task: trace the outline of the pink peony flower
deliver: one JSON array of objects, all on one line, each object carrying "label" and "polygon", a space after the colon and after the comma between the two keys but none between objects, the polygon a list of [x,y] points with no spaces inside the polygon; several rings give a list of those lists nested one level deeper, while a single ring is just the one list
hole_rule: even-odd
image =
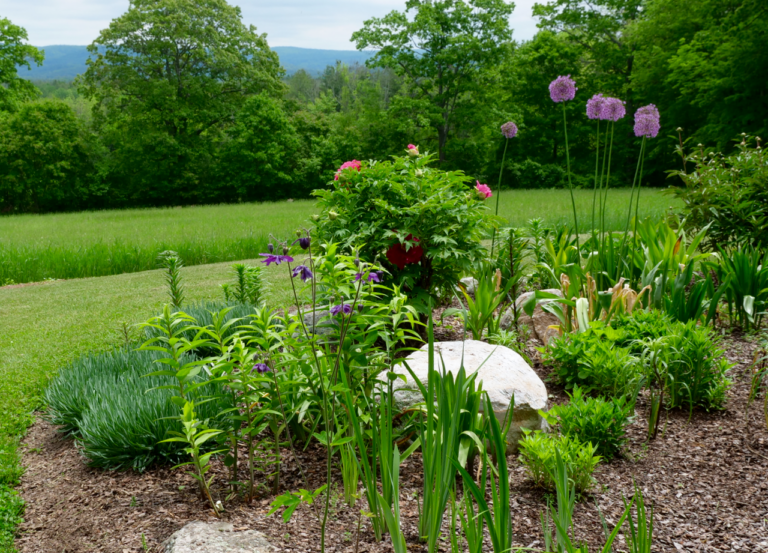
[{"label": "pink peony flower", "polygon": [[334,180],[338,181],[341,173],[346,169],[350,168],[354,168],[360,171],[361,169],[361,165],[360,161],[354,160],[343,163],[337,172],[336,172]]},{"label": "pink peony flower", "polygon": [[419,156],[419,153],[418,146],[411,144],[410,143],[407,147],[407,151],[410,157],[415,157]]},{"label": "pink peony flower", "polygon": [[492,192],[489,186],[488,185],[479,183],[479,181],[476,181],[476,187],[475,187],[479,195],[481,195],[486,199],[491,197],[492,196]]}]

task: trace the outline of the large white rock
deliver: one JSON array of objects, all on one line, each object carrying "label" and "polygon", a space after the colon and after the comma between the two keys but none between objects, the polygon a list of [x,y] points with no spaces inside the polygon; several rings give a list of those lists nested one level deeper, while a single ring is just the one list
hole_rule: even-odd
[{"label": "large white rock", "polygon": [[196,521],[187,524],[163,543],[164,553],[273,553],[278,550],[270,544],[262,533],[254,530],[241,531],[235,532],[232,524],[224,522],[207,523]]},{"label": "large white rock", "polygon": [[[535,307],[532,317],[526,314],[522,307],[535,292],[527,292],[520,295],[514,303],[518,312],[518,324],[527,326],[535,337],[544,344],[547,345],[551,340],[559,335],[558,331],[549,327],[561,324],[559,319],[554,315],[543,310],[540,303]],[[500,322],[500,328],[507,330],[514,326],[514,313],[511,307],[504,314]],[[562,298],[562,292],[558,289],[547,289],[541,291],[551,293]]]},{"label": "large white rock", "polygon": [[[522,357],[511,349],[473,340],[466,341],[438,342],[434,344],[436,370],[444,369],[455,375],[463,364],[467,374],[478,373],[477,381],[482,381],[483,390],[487,392],[498,420],[503,422],[513,395],[515,402],[513,416],[508,436],[508,452],[515,451],[523,429],[545,430],[549,427],[537,411],[547,409],[547,391],[543,382]],[[404,366],[398,366],[394,372],[407,376],[407,382],[400,379],[394,381],[394,401],[399,408],[406,408],[423,401],[421,394],[411,375]],[[408,356],[407,363],[420,381],[426,385],[428,378],[428,345],[424,345],[421,349]]]}]

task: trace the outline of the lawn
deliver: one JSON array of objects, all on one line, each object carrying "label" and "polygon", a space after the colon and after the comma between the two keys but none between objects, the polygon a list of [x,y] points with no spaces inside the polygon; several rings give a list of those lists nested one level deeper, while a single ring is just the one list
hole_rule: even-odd
[{"label": "lawn", "polygon": [[[36,282],[53,278],[60,279],[79,278],[145,271],[155,268],[157,253],[168,249],[177,251],[188,266],[251,258],[264,251],[270,234],[283,239],[290,237],[297,228],[309,226],[309,217],[315,210],[312,199],[292,202],[224,205],[40,215],[24,215],[0,217],[0,282]],[[530,219],[539,217],[547,225],[571,224],[572,218],[570,196],[567,190],[509,190],[501,193],[499,213],[514,227],[524,227]],[[629,189],[610,190],[607,213],[607,224],[610,230],[623,230],[625,223]],[[658,217],[680,202],[656,189],[643,190],[640,216]],[[578,189],[575,193],[581,232],[591,221],[592,191]],[[495,197],[487,204],[494,209]]]},{"label": "lawn", "polygon": [[[62,366],[87,351],[108,349],[124,342],[124,324],[131,325],[138,323],[159,312],[167,297],[162,272],[156,270],[105,277],[49,282],[19,287],[0,287],[0,333],[3,337],[0,347],[0,552],[8,542],[9,534],[13,527],[17,503],[9,487],[15,484],[20,474],[16,450],[18,440],[32,419],[32,411],[40,405],[40,394],[49,377]],[[182,273],[188,301],[222,298],[219,284],[230,281],[230,263],[222,263],[185,268]],[[283,305],[289,300],[289,291],[286,268],[273,266],[268,269],[267,278],[270,283],[269,301],[273,305]]]}]

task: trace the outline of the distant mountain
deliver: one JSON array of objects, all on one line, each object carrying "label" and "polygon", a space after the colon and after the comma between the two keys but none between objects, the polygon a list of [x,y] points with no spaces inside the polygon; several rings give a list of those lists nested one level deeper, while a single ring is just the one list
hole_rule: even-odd
[{"label": "distant mountain", "polygon": [[[310,49],[286,46],[272,48],[278,55],[283,66],[289,75],[301,69],[315,75],[319,74],[329,65],[334,65],[338,61],[351,65],[357,62],[362,64],[375,53],[360,51]],[[41,80],[69,80],[85,71],[88,54],[85,46],[63,45],[53,45],[42,47],[45,52],[45,59],[43,65],[39,67],[34,66],[30,71],[24,67],[20,69],[20,76],[30,79]]]}]

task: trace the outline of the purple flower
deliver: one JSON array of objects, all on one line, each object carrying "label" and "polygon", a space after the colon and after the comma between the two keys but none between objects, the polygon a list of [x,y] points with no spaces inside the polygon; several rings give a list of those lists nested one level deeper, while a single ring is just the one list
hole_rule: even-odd
[{"label": "purple flower", "polygon": [[341,313],[349,315],[352,311],[352,306],[349,304],[345,304],[343,303],[332,307],[330,311],[333,316],[335,316]]},{"label": "purple flower", "polygon": [[626,115],[626,110],[624,106],[624,102],[616,98],[606,98],[601,110],[600,119],[609,120],[615,122],[622,118]]},{"label": "purple flower", "polygon": [[602,111],[605,104],[606,100],[601,94],[595,94],[591,99],[587,101],[586,110],[589,119],[602,119]]},{"label": "purple flower", "polygon": [[301,237],[294,241],[292,245],[296,244],[298,242],[300,246],[303,250],[307,250],[309,247],[311,242],[310,237],[306,236],[307,237]]},{"label": "purple flower", "polygon": [[253,370],[257,371],[260,374],[264,374],[270,371],[270,370],[269,366],[264,363],[258,363],[254,365]]},{"label": "purple flower", "polygon": [[501,126],[501,132],[505,138],[510,139],[515,137],[518,131],[518,126],[513,122],[511,121],[506,123]]},{"label": "purple flower", "polygon": [[657,136],[660,129],[660,115],[658,110],[655,105],[651,104],[650,105],[639,108],[635,114],[635,119],[634,132],[637,137],[649,137],[653,138]]},{"label": "purple flower", "polygon": [[304,283],[308,280],[313,278],[313,275],[309,268],[303,265],[299,265],[293,269],[292,274],[293,277],[299,276]]},{"label": "purple flower", "polygon": [[259,255],[267,258],[261,261],[268,266],[273,262],[278,265],[283,262],[293,262],[293,257],[286,255],[276,255],[269,253],[260,253]]},{"label": "purple flower", "polygon": [[[383,277],[383,273],[379,271],[373,271],[366,276],[366,281],[370,283],[371,282],[380,283]],[[363,278],[363,273],[356,273],[355,275],[354,282],[357,282]]]},{"label": "purple flower", "polygon": [[271,243],[269,243],[268,246],[268,251],[270,254],[274,252],[274,245]]},{"label": "purple flower", "polygon": [[578,89],[575,85],[575,81],[568,76],[560,76],[549,84],[549,88],[552,101],[556,103],[573,100]]}]

